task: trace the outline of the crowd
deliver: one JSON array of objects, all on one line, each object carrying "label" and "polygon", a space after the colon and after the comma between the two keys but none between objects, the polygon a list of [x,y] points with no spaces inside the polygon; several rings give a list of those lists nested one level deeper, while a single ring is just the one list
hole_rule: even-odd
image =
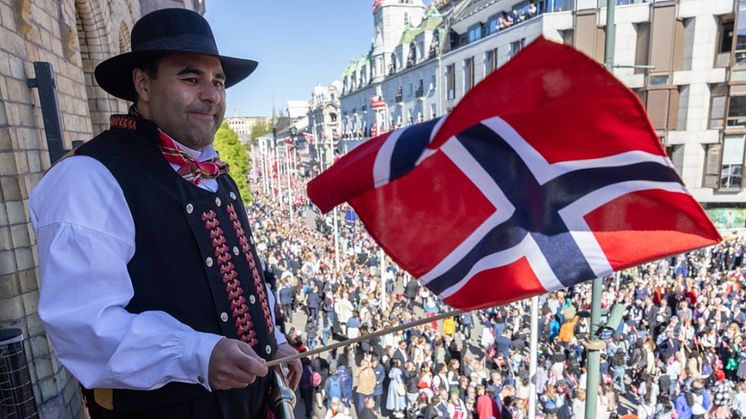
[{"label": "crowd", "polygon": [[[744,242],[734,235],[720,245],[643,265],[604,279],[602,309],[608,311],[617,304],[625,308],[622,320],[602,328],[601,385],[597,390],[599,419],[634,415],[639,418],[713,418],[746,417],[746,343],[742,331],[746,315],[740,304],[746,296],[746,265],[742,269]],[[398,332],[305,360],[300,395],[308,418],[356,417],[435,418],[527,418],[529,391],[529,300],[466,314]],[[338,245],[340,254],[336,269],[330,216],[319,215],[299,196],[294,223],[259,191],[249,211],[257,242],[278,297],[278,319],[283,319],[288,340],[301,351],[359,335],[448,310],[427,290],[389,261],[381,275],[380,250],[360,225],[349,226],[340,220]],[[590,283],[540,297],[538,368],[536,374],[537,416],[549,418],[584,418],[586,388],[585,343],[589,335]],[[318,224],[303,221],[303,214],[319,217]],[[305,323],[296,321],[305,314]]]}]

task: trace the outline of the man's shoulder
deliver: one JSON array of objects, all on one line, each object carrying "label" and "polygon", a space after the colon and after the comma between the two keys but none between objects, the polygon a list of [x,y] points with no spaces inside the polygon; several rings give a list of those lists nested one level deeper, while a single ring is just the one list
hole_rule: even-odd
[{"label": "man's shoulder", "polygon": [[108,149],[126,144],[126,139],[133,134],[126,131],[118,130],[105,130],[88,141],[85,142],[73,150],[73,155],[92,155]]}]

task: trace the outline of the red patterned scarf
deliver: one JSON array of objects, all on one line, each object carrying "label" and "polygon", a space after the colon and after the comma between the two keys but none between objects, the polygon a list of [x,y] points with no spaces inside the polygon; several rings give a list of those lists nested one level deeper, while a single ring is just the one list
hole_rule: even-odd
[{"label": "red patterned scarf", "polygon": [[222,161],[217,157],[204,161],[197,161],[186,153],[164,132],[159,130],[159,146],[166,160],[170,163],[178,166],[177,172],[186,180],[191,182],[195,185],[199,185],[203,179],[213,179],[220,175],[228,172],[228,164]]}]

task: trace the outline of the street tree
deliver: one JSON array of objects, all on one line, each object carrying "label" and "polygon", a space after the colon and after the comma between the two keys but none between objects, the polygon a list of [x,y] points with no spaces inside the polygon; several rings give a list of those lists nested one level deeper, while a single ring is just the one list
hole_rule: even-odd
[{"label": "street tree", "polygon": [[251,130],[251,136],[252,144],[255,144],[258,137],[272,133],[272,129],[270,121],[266,120],[259,120],[254,123]]},{"label": "street tree", "polygon": [[248,176],[251,168],[248,149],[239,142],[238,134],[230,128],[226,122],[223,122],[217,132],[215,136],[214,146],[222,160],[229,164],[229,173],[236,183],[245,205],[251,202],[253,198],[249,187]]}]

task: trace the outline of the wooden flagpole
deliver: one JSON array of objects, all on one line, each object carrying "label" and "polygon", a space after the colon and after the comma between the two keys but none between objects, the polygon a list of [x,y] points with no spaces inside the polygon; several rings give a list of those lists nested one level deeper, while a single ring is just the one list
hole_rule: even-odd
[{"label": "wooden flagpole", "polygon": [[439,314],[433,317],[428,317],[381,330],[355,338],[333,343],[329,345],[275,360],[268,361],[265,365],[269,368],[280,364],[289,362],[298,359],[312,356],[363,341],[375,338],[402,330],[439,320],[449,317],[459,315],[466,312],[458,309]]}]

